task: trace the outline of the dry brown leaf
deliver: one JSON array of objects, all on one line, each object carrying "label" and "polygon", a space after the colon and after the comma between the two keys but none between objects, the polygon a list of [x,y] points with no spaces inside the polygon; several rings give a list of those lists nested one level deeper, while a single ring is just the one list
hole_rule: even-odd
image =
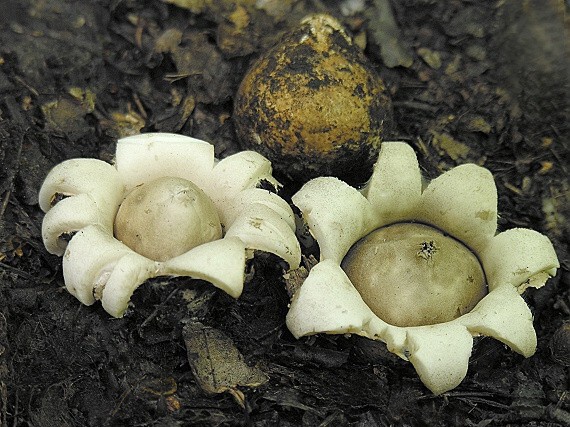
[{"label": "dry brown leaf", "polygon": [[188,360],[195,378],[203,390],[208,393],[220,393],[234,390],[238,386],[257,387],[267,382],[268,378],[258,367],[251,367],[246,364],[243,357],[230,338],[218,330],[204,325],[198,322],[190,322],[183,328],[183,335],[187,351]]},{"label": "dry brown leaf", "polygon": [[468,146],[460,142],[453,138],[450,134],[443,132],[439,132],[432,130],[431,133],[433,136],[432,143],[438,150],[441,154],[445,154],[455,161],[466,158],[470,151]]}]

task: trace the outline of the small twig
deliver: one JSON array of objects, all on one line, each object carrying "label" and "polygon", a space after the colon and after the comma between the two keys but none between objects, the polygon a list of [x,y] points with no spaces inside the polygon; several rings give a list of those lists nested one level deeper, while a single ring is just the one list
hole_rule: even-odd
[{"label": "small twig", "polygon": [[2,218],[6,210],[11,194],[11,190],[10,189],[6,191],[4,197],[2,201],[2,205],[0,207],[0,219]]},{"label": "small twig", "polygon": [[2,205],[0,207],[0,219],[2,218],[7,208],[12,191],[13,182],[19,170],[24,137],[27,131],[26,129],[18,139],[16,155],[14,165],[15,163],[14,172],[10,173],[6,181],[8,182],[6,192],[2,201]]},{"label": "small twig", "polygon": [[152,313],[142,322],[139,328],[139,329],[143,329],[151,320],[155,318],[158,313],[159,309],[163,307],[178,291],[178,288],[176,288],[168,295],[166,299],[156,306]]},{"label": "small twig", "polygon": [[396,101],[392,103],[394,108],[403,108],[424,111],[435,113],[439,108],[437,106],[421,102],[415,101]]},{"label": "small twig", "polygon": [[37,277],[26,272],[22,270],[4,263],[0,261],[0,267],[6,270],[8,270],[15,273],[21,277],[25,278],[29,280],[37,281]]}]

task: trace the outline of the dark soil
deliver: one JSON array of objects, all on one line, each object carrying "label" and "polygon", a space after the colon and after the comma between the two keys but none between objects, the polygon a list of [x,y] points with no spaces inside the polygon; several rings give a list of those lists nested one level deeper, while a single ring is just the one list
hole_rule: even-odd
[{"label": "dark soil", "polygon": [[[98,0],[0,0],[0,425],[11,426],[303,426],[570,426],[568,328],[562,325],[570,319],[568,136],[568,2],[549,0],[455,1],[410,0],[390,2],[399,33],[385,23],[387,1],[368,1],[365,9],[352,16],[343,16],[339,5],[353,2],[306,0],[256,1],[174,1],[170,1]],[[232,97],[250,62],[309,12],[325,11],[337,16],[358,39],[367,41],[366,51],[389,87],[394,104],[395,130],[386,139],[406,140],[414,146],[428,178],[461,163],[476,162],[493,171],[499,192],[500,230],[525,226],[547,234],[555,244],[562,267],[543,289],[529,291],[524,295],[534,314],[538,341],[537,353],[527,360],[490,338],[477,339],[466,380],[454,390],[436,397],[422,385],[411,365],[388,353],[383,344],[357,337],[319,336],[295,340],[283,325],[288,301],[279,265],[273,257],[261,256],[251,266],[253,277],[242,297],[237,301],[201,282],[185,279],[154,281],[141,287],[133,297],[134,308],[122,319],[111,319],[99,305],[84,307],[64,290],[60,259],[47,253],[41,241],[41,214],[36,193],[49,169],[63,159],[77,157],[112,159],[116,137],[139,131],[178,132],[213,142],[220,158],[238,150],[232,122]],[[206,393],[189,353],[189,332],[197,329],[210,337],[222,335],[240,351],[249,366],[258,366],[270,380],[258,387],[241,387],[222,393]],[[291,192],[297,184],[285,182]]]}]

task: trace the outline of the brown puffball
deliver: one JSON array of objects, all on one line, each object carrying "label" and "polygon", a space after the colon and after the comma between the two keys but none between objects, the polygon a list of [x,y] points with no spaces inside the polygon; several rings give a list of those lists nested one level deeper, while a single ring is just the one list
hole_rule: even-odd
[{"label": "brown puffball", "polygon": [[330,175],[349,180],[366,176],[377,157],[383,135],[391,120],[391,102],[383,82],[361,51],[355,46],[338,21],[327,15],[314,15],[304,20],[299,28],[283,37],[281,41],[257,60],[242,81],[235,99],[234,118],[236,129],[242,147],[260,152],[272,161],[274,169],[290,178],[303,182],[317,176]]}]

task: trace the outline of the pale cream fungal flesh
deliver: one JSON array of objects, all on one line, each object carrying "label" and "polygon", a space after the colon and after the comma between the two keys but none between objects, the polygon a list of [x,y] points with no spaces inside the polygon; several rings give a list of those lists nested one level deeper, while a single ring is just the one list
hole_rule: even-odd
[{"label": "pale cream fungal flesh", "polygon": [[137,187],[130,192],[122,203],[115,218],[114,231],[117,238],[136,252],[151,259],[158,261],[163,261],[182,254],[199,245],[221,238],[222,234],[220,221],[214,205],[207,195],[198,187],[187,179],[172,177],[163,177]]},{"label": "pale cream fungal flesh", "polygon": [[[290,206],[276,194],[260,188],[262,182],[278,189],[279,183],[273,178],[270,160],[255,152],[243,151],[219,160],[214,157],[214,147],[209,143],[186,136],[164,133],[151,133],[122,138],[117,144],[114,165],[95,159],[70,159],[54,167],[48,174],[40,190],[39,198],[40,206],[46,213],[42,226],[43,241],[49,252],[63,257],[63,272],[66,289],[81,302],[90,305],[100,299],[104,309],[113,316],[120,317],[126,312],[132,293],[147,279],[159,276],[187,276],[207,281],[235,298],[239,297],[244,287],[246,261],[253,256],[255,250],[271,252],[282,258],[292,268],[298,267],[301,255],[295,232],[294,216]],[[252,218],[256,220],[257,227],[252,226]]]},{"label": "pale cream fungal flesh", "polygon": [[537,340],[531,311],[520,295],[526,288],[543,286],[548,278],[555,275],[559,264],[554,248],[547,237],[533,230],[516,228],[497,233],[497,193],[492,174],[487,169],[471,164],[459,165],[424,185],[413,147],[403,142],[383,142],[372,176],[360,191],[333,177],[318,177],[307,183],[291,198],[320,248],[320,259],[293,296],[286,323],[295,338],[318,333],[341,334],[353,333],[385,342],[389,351],[412,363],[422,382],[437,395],[457,387],[466,376],[475,335],[493,336],[526,358],[536,351]]}]

